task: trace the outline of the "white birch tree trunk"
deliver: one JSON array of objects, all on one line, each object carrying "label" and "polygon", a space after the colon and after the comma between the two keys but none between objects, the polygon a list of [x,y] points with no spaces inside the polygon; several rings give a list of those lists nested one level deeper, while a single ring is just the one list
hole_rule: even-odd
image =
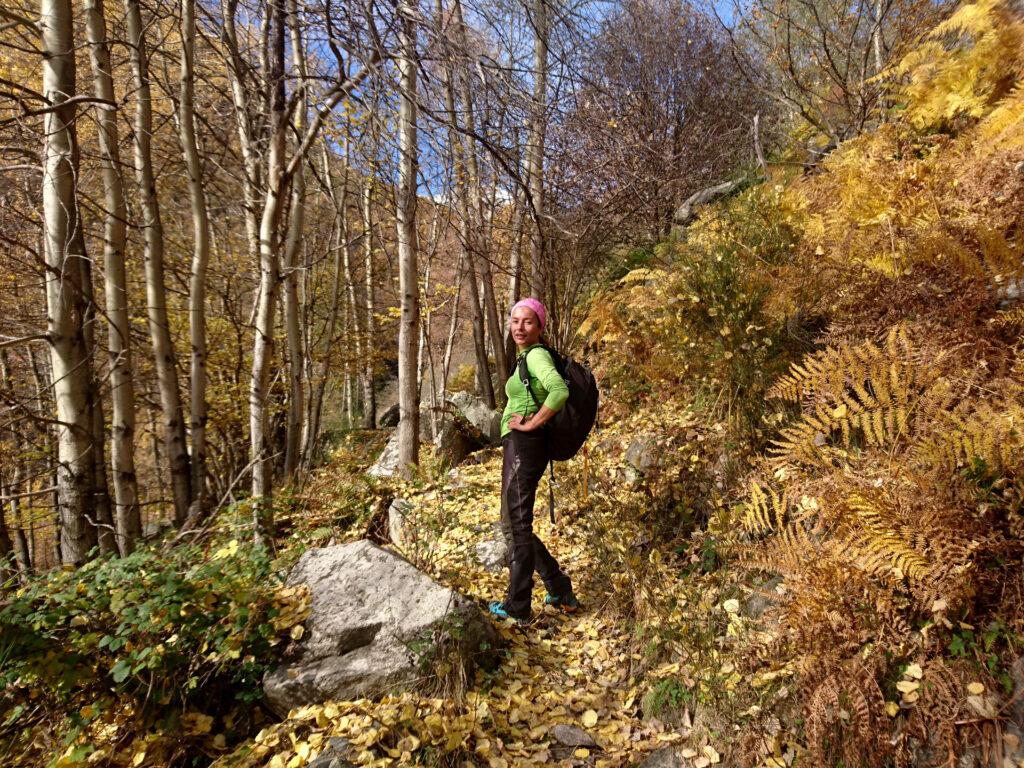
[{"label": "white birch tree trunk", "polygon": [[[125,263],[127,210],[123,185],[116,113],[113,107],[102,106],[98,111],[97,130],[100,149],[104,188],[105,219],[104,224],[104,261],[106,312],[110,366],[110,387],[112,408],[111,447],[115,510],[114,515],[118,549],[123,556],[132,552],[141,533],[141,521],[135,465],[135,431],[136,427],[134,381],[129,333],[127,282]],[[86,26],[89,43],[95,96],[107,102],[116,104],[103,0],[85,0]]]},{"label": "white birch tree trunk", "polygon": [[181,0],[181,25],[182,47],[179,111],[180,138],[188,176],[193,235],[193,253],[190,273],[189,316],[191,356],[190,377],[191,482],[193,501],[189,516],[189,525],[195,525],[204,515],[208,504],[206,490],[207,462],[206,427],[208,415],[206,396],[207,381],[206,298],[206,276],[210,250],[210,225],[195,126],[194,93],[195,0]]},{"label": "white birch tree trunk", "polygon": [[57,497],[60,526],[60,557],[62,564],[81,564],[95,539],[95,531],[86,522],[87,505],[93,492],[92,422],[86,400],[90,367],[85,348],[80,284],[82,271],[78,262],[85,255],[72,252],[77,211],[73,124],[75,117],[74,104],[63,104],[75,94],[75,70],[72,8],[69,0],[41,0],[39,21],[43,51],[42,80],[44,96],[53,107],[44,117],[44,150],[42,188],[48,322],[53,391],[57,410]]},{"label": "white birch tree trunk", "polygon": [[[299,467],[301,455],[301,437],[304,409],[304,352],[300,325],[298,288],[299,270],[299,254],[302,242],[305,217],[305,163],[300,162],[291,181],[292,186],[288,228],[284,251],[284,293],[283,297],[289,369],[289,391],[284,470],[285,480],[291,480]],[[292,22],[290,28],[293,68],[301,83],[306,81],[306,68],[296,3],[292,0],[289,5]],[[301,94],[295,109],[295,132],[300,138],[305,134],[307,125],[307,101]]]},{"label": "white birch tree trunk", "polygon": [[164,268],[164,252],[163,231],[152,160],[152,109],[147,47],[139,0],[125,0],[128,43],[133,72],[136,102],[134,141],[135,169],[143,214],[144,252],[148,320],[155,358],[158,388],[163,416],[164,437],[170,470],[175,520],[178,525],[182,524],[187,516],[192,499],[190,463],[186,442],[185,427],[177,378],[176,357],[169,326]]},{"label": "white birch tree trunk", "polygon": [[[360,376],[363,394],[363,428],[372,429],[376,427],[376,401],[374,383],[374,362],[373,357],[375,346],[375,277],[373,251],[373,193],[372,180],[368,176],[363,193],[363,205],[362,210],[364,234],[365,276],[365,311],[363,357],[363,370]],[[354,308],[357,316],[358,309]]]},{"label": "white birch tree trunk", "polygon": [[548,58],[548,17],[547,0],[534,0],[534,25],[535,35],[534,44],[532,116],[527,144],[527,154],[530,196],[533,208],[533,226],[531,230],[531,296],[545,301],[547,275],[545,265],[543,216],[545,212],[544,195],[544,160],[546,129],[546,113]]},{"label": "white birch tree trunk", "polygon": [[398,65],[400,76],[399,141],[399,180],[396,195],[396,213],[401,311],[398,350],[400,420],[398,428],[399,470],[403,477],[410,478],[419,461],[419,412],[417,372],[417,348],[419,333],[419,291],[416,230],[417,186],[417,93],[416,10],[405,0],[398,5],[400,51]]},{"label": "white birch tree trunk", "polygon": [[283,199],[287,193],[285,172],[287,123],[284,60],[285,56],[285,23],[284,0],[272,0],[269,16],[270,36],[270,69],[268,73],[271,95],[271,123],[266,177],[267,187],[259,229],[260,261],[260,281],[256,314],[253,359],[250,381],[250,425],[252,472],[252,493],[259,501],[254,508],[255,537],[261,539],[272,530],[273,522],[271,503],[272,469],[267,433],[267,392],[274,337],[274,320],[279,281],[278,272],[279,230]]}]

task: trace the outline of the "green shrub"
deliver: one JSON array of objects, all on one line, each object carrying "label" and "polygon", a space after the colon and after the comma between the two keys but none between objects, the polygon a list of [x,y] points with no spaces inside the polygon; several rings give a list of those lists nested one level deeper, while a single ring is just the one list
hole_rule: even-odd
[{"label": "green shrub", "polygon": [[0,610],[0,687],[18,698],[42,700],[59,706],[87,690],[111,691],[151,703],[215,698],[210,684],[220,683],[231,700],[252,700],[260,697],[260,683],[275,637],[270,560],[265,549],[232,541],[211,555],[196,546],[182,546],[167,552],[143,548],[125,558],[98,558],[75,570],[62,570],[40,577],[10,597]]}]

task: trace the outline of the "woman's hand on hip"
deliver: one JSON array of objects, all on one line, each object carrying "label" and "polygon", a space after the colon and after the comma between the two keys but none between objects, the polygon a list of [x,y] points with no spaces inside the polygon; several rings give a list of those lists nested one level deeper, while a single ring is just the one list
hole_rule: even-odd
[{"label": "woman's hand on hip", "polygon": [[533,429],[532,425],[524,417],[517,413],[512,416],[508,424],[509,429],[517,431],[527,432]]}]

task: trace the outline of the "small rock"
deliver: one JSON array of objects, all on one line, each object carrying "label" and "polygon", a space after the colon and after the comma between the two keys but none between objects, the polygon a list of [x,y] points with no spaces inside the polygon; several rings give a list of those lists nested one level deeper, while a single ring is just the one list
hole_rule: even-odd
[{"label": "small rock", "polygon": [[500,572],[506,567],[508,554],[507,545],[503,539],[480,541],[476,546],[475,552],[478,560],[485,570],[494,573]]},{"label": "small rock", "polygon": [[756,590],[745,602],[743,606],[743,613],[747,618],[758,619],[770,608],[774,607],[779,603],[776,589],[783,581],[783,576],[775,576],[760,585]]},{"label": "small rock", "polygon": [[408,543],[408,539],[409,527],[407,523],[407,519],[414,506],[408,500],[397,498],[389,505],[388,514],[388,523],[389,537],[392,542],[400,547]]},{"label": "small rock", "polygon": [[575,748],[580,747],[596,747],[597,743],[591,735],[579,727],[565,724],[556,724],[551,730],[551,734],[556,741],[561,745]]},{"label": "small rock", "polygon": [[657,439],[651,435],[641,435],[634,439],[627,448],[624,456],[626,463],[640,473],[644,473],[658,465],[659,461]]},{"label": "small rock", "polygon": [[687,764],[685,760],[681,755],[681,751],[673,747],[667,747],[652,752],[643,762],[639,764],[638,768],[683,768]]},{"label": "small rock", "polygon": [[309,764],[308,768],[355,768],[354,764],[349,761],[345,756],[349,751],[351,746],[348,740],[341,737],[333,737],[329,739],[328,744],[316,759]]}]

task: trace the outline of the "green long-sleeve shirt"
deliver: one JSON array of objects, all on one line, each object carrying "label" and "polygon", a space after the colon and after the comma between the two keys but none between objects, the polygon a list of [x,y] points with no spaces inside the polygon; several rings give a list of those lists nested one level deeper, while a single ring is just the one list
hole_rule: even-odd
[{"label": "green long-sleeve shirt", "polygon": [[[565,382],[559,374],[549,353],[539,343],[530,347],[522,354],[526,354],[527,366],[532,390],[538,401],[553,411],[559,411],[567,400],[569,393]],[[536,413],[539,409],[527,389],[519,378],[517,361],[516,369],[506,383],[507,404],[504,410],[501,423],[501,432],[502,438],[511,431],[507,425],[513,414],[517,413],[525,417]]]}]

